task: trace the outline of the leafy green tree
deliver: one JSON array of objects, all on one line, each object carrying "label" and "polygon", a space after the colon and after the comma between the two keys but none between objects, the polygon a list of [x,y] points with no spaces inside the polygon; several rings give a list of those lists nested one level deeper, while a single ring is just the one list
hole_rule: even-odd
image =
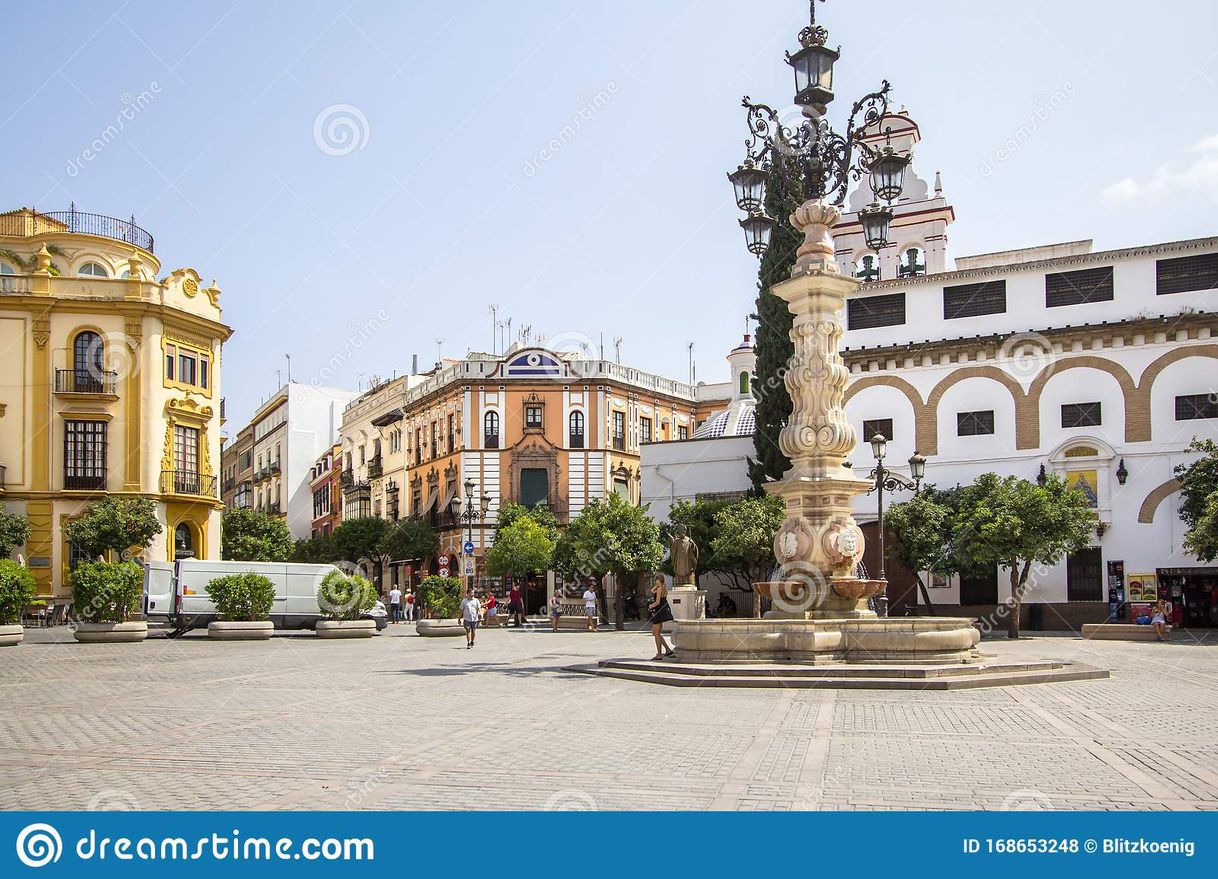
[{"label": "leafy green tree", "polygon": [[1188,527],[1184,540],[1184,548],[1203,561],[1210,561],[1218,556],[1218,444],[1212,439],[1199,440],[1194,439],[1188,448],[1189,452],[1198,453],[1201,457],[1190,463],[1178,465],[1175,469],[1175,473],[1181,484],[1181,498],[1180,517]]},{"label": "leafy green tree", "polygon": [[778,446],[779,432],[791,416],[792,404],[783,379],[794,355],[794,348],[789,336],[794,319],[785,302],[773,294],[770,288],[789,278],[802,237],[786,220],[804,199],[803,189],[794,163],[782,161],[781,155],[770,172],[765,198],[765,213],[777,220],[769,247],[760,260],[757,306],[756,371],[752,386],[756,399],[756,429],[754,435],[755,456],[749,459],[749,473],[756,493],[760,494],[766,481],[779,479],[790,466],[790,461]]},{"label": "leafy green tree", "polygon": [[268,619],[274,603],[275,587],[270,578],[248,571],[215,578],[208,582],[206,591],[223,621],[264,621]]},{"label": "leafy green tree", "polygon": [[357,565],[365,560],[372,563],[375,576],[379,582],[383,566],[391,559],[386,550],[386,539],[394,527],[389,521],[378,517],[357,517],[342,522],[333,532],[333,539],[342,559]]},{"label": "leafy green tree", "polygon": [[1018,638],[1021,602],[1033,564],[1048,566],[1057,564],[1068,554],[1080,551],[1089,545],[1097,517],[1086,496],[1069,488],[1063,477],[1050,475],[1043,486],[1012,476],[1002,477],[989,472],[981,476],[961,493],[962,504],[956,514],[954,525],[956,550],[968,564],[978,566],[996,564],[1009,569],[1011,593],[1009,607],[1008,638]]},{"label": "leafy green tree", "polygon": [[399,521],[383,540],[383,548],[389,560],[400,560],[423,559],[433,556],[439,551],[440,539],[437,533],[423,521],[411,519]]},{"label": "leafy green tree", "polygon": [[523,517],[530,518],[545,529],[553,540],[558,538],[558,523],[555,514],[547,507],[542,505],[528,506],[513,502],[509,502],[501,505],[496,521],[496,540],[500,531],[510,526]]},{"label": "leafy green tree", "polygon": [[132,549],[143,550],[164,528],[157,519],[155,503],[149,498],[108,497],[89,505],[79,517],[65,524],[63,531],[66,538],[88,556],[97,557],[109,552],[122,556]]},{"label": "leafy green tree", "polygon": [[221,557],[225,560],[271,562],[285,562],[293,552],[293,541],[286,520],[254,509],[226,509],[222,516],[221,528],[222,532]]},{"label": "leafy green tree", "polygon": [[331,535],[318,535],[296,541],[292,550],[291,560],[295,562],[308,563],[330,563],[340,559],[341,555]]},{"label": "leafy green tree", "polygon": [[35,604],[36,584],[34,577],[27,568],[11,560],[4,559],[0,561],[0,625],[15,625],[20,623],[26,607]]},{"label": "leafy green tree", "polygon": [[113,562],[82,562],[72,571],[70,579],[73,599],[74,614],[83,622],[122,622],[138,611],[143,593],[143,569],[133,561]]},{"label": "leafy green tree", "polygon": [[926,605],[932,616],[935,612],[922,574],[949,576],[967,571],[955,549],[955,524],[961,498],[961,489],[938,490],[933,486],[925,486],[908,501],[896,504],[885,512],[886,533],[891,539],[886,542],[887,555],[897,561],[914,574]]},{"label": "leafy green tree", "polygon": [[603,580],[604,574],[613,573],[619,586],[619,593],[641,573],[657,570],[663,557],[658,524],[647,515],[645,507],[636,507],[613,492],[604,500],[595,500],[581,511],[570,523],[559,538],[553,554],[553,566],[566,577],[592,577],[602,615],[608,623]]},{"label": "leafy green tree", "polygon": [[424,605],[431,613],[433,619],[448,619],[457,617],[462,597],[462,579],[457,577],[441,577],[434,575],[429,575],[422,580],[419,587],[419,595]]},{"label": "leafy green tree", "polygon": [[530,578],[539,572],[549,570],[557,541],[549,530],[530,516],[523,516],[497,531],[493,544],[486,554],[484,561],[487,573],[497,577]]},{"label": "leafy green tree", "polygon": [[[714,536],[709,544],[715,567],[728,573],[739,588],[752,592],[754,582],[767,579],[776,566],[774,551],[774,539],[786,516],[785,501],[780,497],[767,495],[742,499],[728,505],[716,514],[713,522]],[[760,617],[760,603],[754,595],[753,616]]]},{"label": "leafy green tree", "polygon": [[357,620],[374,607],[378,598],[377,589],[366,579],[357,575],[350,575],[338,570],[333,570],[324,577],[317,592],[317,599],[320,610],[331,620]]},{"label": "leafy green tree", "polygon": [[0,501],[0,559],[7,559],[15,549],[25,544],[29,537],[30,527],[27,519],[21,515],[7,513],[4,502]]}]

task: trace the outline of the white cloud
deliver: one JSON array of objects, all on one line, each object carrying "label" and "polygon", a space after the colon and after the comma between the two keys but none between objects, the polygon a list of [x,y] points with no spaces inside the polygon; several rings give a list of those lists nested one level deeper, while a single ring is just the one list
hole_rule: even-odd
[{"label": "white cloud", "polygon": [[1139,199],[1171,198],[1181,196],[1208,198],[1218,201],[1218,134],[1199,141],[1188,148],[1188,152],[1201,154],[1190,162],[1176,161],[1165,163],[1155,169],[1145,178],[1126,177],[1103,188],[1102,196],[1114,201],[1128,201]]}]

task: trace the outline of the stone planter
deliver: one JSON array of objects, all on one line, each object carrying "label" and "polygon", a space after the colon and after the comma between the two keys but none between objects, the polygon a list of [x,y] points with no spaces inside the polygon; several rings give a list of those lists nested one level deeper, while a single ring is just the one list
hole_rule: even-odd
[{"label": "stone planter", "polygon": [[373,619],[361,619],[359,620],[322,620],[317,623],[315,629],[318,638],[328,639],[370,638],[376,633],[376,625]]},{"label": "stone planter", "polygon": [[6,625],[0,626],[0,646],[13,646],[19,644],[23,638],[23,627],[19,624],[15,625]]},{"label": "stone planter", "polygon": [[274,631],[274,626],[270,620],[264,621],[213,621],[208,626],[208,635],[211,639],[221,641],[239,641],[266,640],[270,639]]},{"label": "stone planter", "polygon": [[77,641],[83,643],[126,643],[146,640],[147,634],[147,622],[142,621],[110,622],[82,622],[77,624],[73,635]]},{"label": "stone planter", "polygon": [[464,635],[465,629],[459,620],[451,619],[426,619],[416,622],[416,632],[419,636],[430,637],[455,637]]}]

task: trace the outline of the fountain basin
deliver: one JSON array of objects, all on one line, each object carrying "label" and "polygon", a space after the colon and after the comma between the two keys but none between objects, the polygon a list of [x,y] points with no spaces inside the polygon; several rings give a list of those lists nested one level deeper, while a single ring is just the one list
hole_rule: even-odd
[{"label": "fountain basin", "polygon": [[678,662],[715,663],[772,662],[824,664],[928,664],[980,662],[977,646],[981,636],[969,618],[945,617],[910,617],[888,618],[849,617],[805,619],[722,619],[677,621],[672,629]]}]

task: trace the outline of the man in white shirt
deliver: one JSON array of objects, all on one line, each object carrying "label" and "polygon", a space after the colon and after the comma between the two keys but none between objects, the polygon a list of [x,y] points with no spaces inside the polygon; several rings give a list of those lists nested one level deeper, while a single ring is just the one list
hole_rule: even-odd
[{"label": "man in white shirt", "polygon": [[587,620],[587,629],[592,632],[596,632],[598,619],[597,610],[597,596],[592,583],[589,582],[583,595]]},{"label": "man in white shirt", "polygon": [[482,607],[481,603],[475,596],[474,591],[471,587],[466,593],[466,597],[460,605],[460,612],[467,639],[467,649],[474,647],[475,635]]},{"label": "man in white shirt", "polygon": [[390,609],[390,621],[394,624],[398,623],[401,618],[401,610],[402,592],[398,586],[395,584],[389,593]]}]

